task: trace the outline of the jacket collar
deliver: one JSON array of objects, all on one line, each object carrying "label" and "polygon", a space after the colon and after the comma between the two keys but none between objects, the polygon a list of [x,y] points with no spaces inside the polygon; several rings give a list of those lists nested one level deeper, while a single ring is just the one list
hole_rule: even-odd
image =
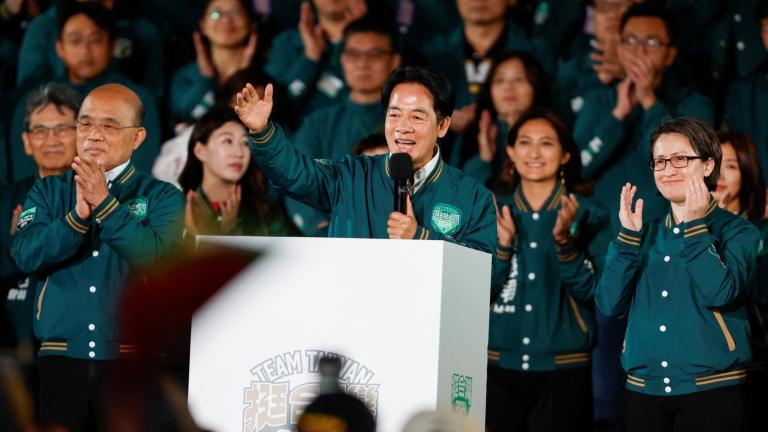
[{"label": "jacket collar", "polygon": [[[557,181],[550,195],[544,203],[540,211],[550,211],[558,208],[561,197],[565,194],[566,190],[565,186],[562,181]],[[521,185],[518,185],[514,193],[514,197],[515,206],[522,212],[528,212],[533,210],[524,196]]]}]

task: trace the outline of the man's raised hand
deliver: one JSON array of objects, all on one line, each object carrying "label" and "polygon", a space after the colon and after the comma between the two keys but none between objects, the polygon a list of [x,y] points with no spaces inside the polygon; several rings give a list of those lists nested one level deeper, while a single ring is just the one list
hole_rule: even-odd
[{"label": "man's raised hand", "polygon": [[267,126],[273,105],[273,88],[272,84],[268,84],[264,91],[264,98],[259,97],[258,93],[251,84],[247,84],[245,88],[237,94],[234,109],[240,119],[251,131],[256,132],[261,131]]}]

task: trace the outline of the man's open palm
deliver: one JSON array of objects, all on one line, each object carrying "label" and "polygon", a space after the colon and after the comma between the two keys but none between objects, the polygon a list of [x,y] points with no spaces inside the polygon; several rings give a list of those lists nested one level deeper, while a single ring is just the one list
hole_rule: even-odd
[{"label": "man's open palm", "polygon": [[268,123],[273,104],[273,88],[272,84],[268,84],[264,91],[264,99],[260,98],[256,90],[251,84],[247,84],[245,88],[237,94],[234,110],[241,120],[251,131],[256,132],[264,129]]}]

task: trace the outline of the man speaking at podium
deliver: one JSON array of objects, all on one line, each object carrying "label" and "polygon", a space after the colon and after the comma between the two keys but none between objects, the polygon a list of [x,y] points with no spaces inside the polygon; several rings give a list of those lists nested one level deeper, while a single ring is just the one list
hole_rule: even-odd
[{"label": "man speaking at podium", "polygon": [[[382,91],[382,102],[386,111],[385,134],[390,154],[377,156],[347,156],[338,161],[313,160],[299,153],[287,138],[282,128],[269,120],[273,104],[273,87],[268,84],[262,99],[249,83],[238,95],[235,110],[250,132],[249,143],[253,157],[272,184],[287,195],[331,215],[329,237],[446,240],[492,254],[496,243],[496,216],[492,193],[477,182],[443,161],[437,142],[448,130],[454,105],[454,94],[446,79],[428,69],[417,67],[405,67],[396,70],[390,75]],[[405,214],[394,211],[393,189],[394,182],[390,175],[388,162],[393,153],[407,153],[412,159],[414,172],[409,180]]]}]

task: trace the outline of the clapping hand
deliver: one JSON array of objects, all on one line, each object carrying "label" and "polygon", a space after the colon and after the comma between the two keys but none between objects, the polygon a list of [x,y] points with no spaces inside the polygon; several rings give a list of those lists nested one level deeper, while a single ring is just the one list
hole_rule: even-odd
[{"label": "clapping hand", "polygon": [[516,227],[509,207],[505,205],[500,210],[495,200],[494,201],[496,208],[497,234],[498,242],[501,245],[507,247],[511,247],[516,234]]},{"label": "clapping hand", "polygon": [[710,193],[702,177],[691,177],[686,179],[686,183],[685,220],[684,222],[689,222],[704,217],[709,206]]},{"label": "clapping hand", "polygon": [[622,187],[620,201],[619,217],[622,227],[628,230],[640,232],[642,227],[642,217],[643,201],[642,199],[638,199],[635,205],[635,212],[632,211],[632,204],[637,188],[629,183],[627,183]]},{"label": "clapping hand", "polygon": [[556,245],[562,245],[567,243],[570,238],[570,228],[575,220],[579,208],[579,204],[575,195],[571,194],[569,196],[563,195],[561,198],[561,208],[558,212],[557,219],[552,232]]}]

